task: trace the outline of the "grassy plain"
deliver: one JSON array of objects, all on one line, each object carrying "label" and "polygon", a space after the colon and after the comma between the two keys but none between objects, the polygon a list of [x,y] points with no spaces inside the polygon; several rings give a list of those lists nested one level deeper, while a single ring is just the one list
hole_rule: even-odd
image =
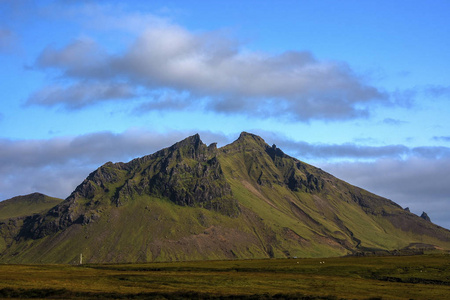
[{"label": "grassy plain", "polygon": [[448,299],[450,292],[450,254],[433,254],[431,255],[371,257],[349,257],[313,259],[280,259],[212,261],[130,264],[94,264],[77,266],[73,265],[0,265],[0,298],[74,298],[84,299],[107,298],[184,299],[323,299]]}]

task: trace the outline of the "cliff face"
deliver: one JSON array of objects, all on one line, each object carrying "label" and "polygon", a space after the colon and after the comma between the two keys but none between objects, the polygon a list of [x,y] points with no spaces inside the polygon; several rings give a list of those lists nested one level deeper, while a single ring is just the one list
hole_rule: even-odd
[{"label": "cliff face", "polygon": [[406,248],[416,244],[450,249],[450,232],[410,213],[391,201],[350,185],[321,170],[289,156],[274,145],[269,147],[261,137],[244,132],[235,142],[218,150],[215,143],[207,147],[197,134],[153,154],[135,159],[127,163],[107,163],[93,172],[60,204],[42,213],[0,223],[0,233],[3,238],[0,262],[74,262],[81,252],[87,262],[163,261],[178,260],[342,255],[364,250],[389,250]]},{"label": "cliff face", "polygon": [[214,211],[227,216],[234,217],[239,216],[239,207],[230,187],[225,178],[216,155],[217,149],[214,144],[208,147],[201,141],[199,135],[194,135],[166,149],[159,151],[154,154],[126,163],[114,163],[108,162],[90,174],[62,204],[53,208],[43,215],[30,216],[25,221],[20,236],[38,239],[54,234],[76,224],[85,225],[94,221],[100,217],[99,210],[112,205],[118,207],[126,204],[136,198],[145,197],[151,197],[167,199],[180,206],[199,207]]}]

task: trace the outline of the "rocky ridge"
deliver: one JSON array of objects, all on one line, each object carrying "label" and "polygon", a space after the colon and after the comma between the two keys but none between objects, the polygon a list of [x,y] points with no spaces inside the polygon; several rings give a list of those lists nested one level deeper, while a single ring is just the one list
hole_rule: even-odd
[{"label": "rocky ridge", "polygon": [[243,132],[235,142],[220,148],[214,143],[208,146],[203,143],[198,135],[191,136],[169,147],[126,163],[106,163],[90,174],[64,201],[42,213],[29,215],[20,219],[12,219],[0,226],[0,262],[73,262],[82,253],[88,262],[161,261],[180,260],[344,255],[364,251],[388,251],[424,245],[429,248],[450,249],[450,232],[403,209],[391,200],[380,197],[342,181],[323,171],[287,155],[275,145],[270,146],[259,136]]}]

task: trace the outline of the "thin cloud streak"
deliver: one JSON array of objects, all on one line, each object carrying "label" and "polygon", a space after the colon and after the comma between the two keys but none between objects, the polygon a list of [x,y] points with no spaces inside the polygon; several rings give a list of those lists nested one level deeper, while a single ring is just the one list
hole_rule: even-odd
[{"label": "thin cloud streak", "polygon": [[450,147],[436,146],[407,147],[403,145],[370,146],[353,143],[334,144],[314,143],[310,143],[302,141],[296,141],[288,138],[282,135],[266,131],[260,131],[262,136],[268,137],[272,143],[274,143],[288,153],[299,159],[307,159],[317,161],[335,159],[350,161],[357,160],[375,160],[389,158],[399,160],[407,159],[411,157],[420,157],[430,159],[450,158]]},{"label": "thin cloud streak", "polygon": [[383,121],[384,124],[392,125],[393,126],[397,126],[409,123],[407,122],[391,118],[385,118]]},{"label": "thin cloud streak", "polygon": [[414,156],[432,159],[450,158],[450,148],[438,146],[434,147],[409,147],[402,145],[374,146],[366,146],[348,143],[339,145],[333,144],[311,144],[304,142],[288,141],[280,140],[278,144],[285,146],[285,149],[289,151],[298,157],[317,160],[318,159],[352,159],[350,160],[365,159],[367,160],[385,158],[394,158],[400,160]]},{"label": "thin cloud streak", "polygon": [[427,86],[424,91],[427,96],[430,96],[434,98],[443,97],[447,97],[445,98],[450,99],[450,86],[433,85],[431,86]]},{"label": "thin cloud streak", "polygon": [[27,102],[28,105],[35,104],[45,106],[53,106],[62,103],[69,109],[80,109],[95,102],[107,100],[120,100],[133,98],[137,96],[131,87],[126,84],[120,83],[115,83],[113,84],[105,82],[100,83],[80,82],[66,87],[55,85],[51,86],[47,86],[37,91],[30,96]]},{"label": "thin cloud streak", "polygon": [[434,135],[433,140],[438,141],[450,142],[450,136],[435,136]]}]

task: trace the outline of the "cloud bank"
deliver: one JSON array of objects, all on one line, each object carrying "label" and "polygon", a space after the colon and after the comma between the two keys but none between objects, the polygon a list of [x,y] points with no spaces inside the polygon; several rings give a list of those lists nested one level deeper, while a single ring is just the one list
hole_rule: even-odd
[{"label": "cloud bank", "polygon": [[[249,50],[235,40],[220,32],[193,32],[173,23],[148,21],[144,30],[137,33],[128,31],[133,37],[132,42],[124,49],[113,51],[92,38],[79,38],[61,48],[47,47],[41,53],[34,64],[36,69],[57,75],[51,84],[36,91],[26,100],[28,105],[61,106],[71,109],[81,108],[105,101],[129,101],[132,97],[141,100],[139,111],[192,108],[226,114],[240,114],[262,117],[286,118],[299,121],[307,121],[313,119],[341,120],[369,116],[369,106],[375,102],[389,104],[387,95],[375,87],[367,83],[346,64],[342,62],[317,60],[309,51],[287,51],[278,55]],[[144,17],[139,16],[138,23],[142,25]],[[127,24],[132,23],[129,17]]]},{"label": "cloud bank", "polygon": [[321,164],[322,168],[339,178],[366,189],[376,194],[389,198],[404,207],[409,207],[413,213],[419,215],[424,211],[432,217],[432,221],[437,224],[448,229],[450,228],[450,221],[448,211],[450,211],[450,203],[449,199],[450,191],[450,175],[448,171],[450,167],[450,157],[448,156],[438,159],[431,159],[419,156],[414,156],[404,160],[386,159],[381,159],[374,162],[354,162],[336,163],[332,164],[326,163]]}]

